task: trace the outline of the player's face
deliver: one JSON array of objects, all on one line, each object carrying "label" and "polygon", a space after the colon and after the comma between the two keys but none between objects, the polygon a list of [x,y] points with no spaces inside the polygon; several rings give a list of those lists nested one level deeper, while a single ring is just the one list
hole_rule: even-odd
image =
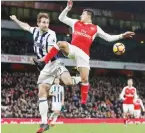
[{"label": "player's face", "polygon": [[60,81],[57,77],[54,82],[55,84],[59,84],[60,82]]},{"label": "player's face", "polygon": [[133,81],[132,80],[128,80],[128,85],[131,86],[133,85]]},{"label": "player's face", "polygon": [[90,16],[87,14],[87,11],[84,11],[80,17],[82,22],[87,22]]},{"label": "player's face", "polygon": [[40,23],[39,21],[38,25],[41,31],[45,32],[48,31],[49,23],[49,19],[45,18],[41,18]]}]

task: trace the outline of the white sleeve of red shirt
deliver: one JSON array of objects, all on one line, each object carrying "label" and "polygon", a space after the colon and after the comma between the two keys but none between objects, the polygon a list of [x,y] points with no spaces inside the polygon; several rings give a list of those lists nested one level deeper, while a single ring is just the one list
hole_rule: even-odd
[{"label": "white sleeve of red shirt", "polygon": [[107,33],[105,33],[98,25],[97,27],[97,32],[96,36],[97,36],[109,42],[115,41],[119,40],[123,38],[122,34],[116,35],[111,35]]},{"label": "white sleeve of red shirt", "polygon": [[143,111],[145,111],[145,108],[141,99],[140,100],[140,104]]},{"label": "white sleeve of red shirt", "polygon": [[136,89],[135,87],[134,99],[137,99],[138,97],[136,90]]},{"label": "white sleeve of red shirt", "polygon": [[59,20],[64,23],[68,25],[73,28],[74,24],[79,20],[76,19],[72,19],[68,17],[67,16],[68,11],[69,11],[67,7],[61,12],[61,14],[59,16]]}]

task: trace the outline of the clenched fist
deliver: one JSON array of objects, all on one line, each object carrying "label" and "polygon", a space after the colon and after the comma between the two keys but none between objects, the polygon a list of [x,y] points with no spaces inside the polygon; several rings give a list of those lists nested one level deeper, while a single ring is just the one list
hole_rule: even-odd
[{"label": "clenched fist", "polygon": [[72,0],[68,0],[67,5],[68,10],[72,10],[71,9],[73,5],[73,4]]},{"label": "clenched fist", "polygon": [[10,18],[10,19],[14,21],[18,18],[14,15],[11,15]]},{"label": "clenched fist", "polygon": [[136,34],[133,32],[128,31],[123,34],[123,38],[131,38]]}]

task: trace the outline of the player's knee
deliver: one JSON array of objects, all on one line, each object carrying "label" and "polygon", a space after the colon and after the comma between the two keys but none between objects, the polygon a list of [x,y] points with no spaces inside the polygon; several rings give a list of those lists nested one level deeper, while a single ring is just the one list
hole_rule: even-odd
[{"label": "player's knee", "polygon": [[73,83],[71,79],[66,79],[64,82],[65,85],[72,85]]},{"label": "player's knee", "polygon": [[82,84],[83,83],[88,83],[88,77],[81,77]]},{"label": "player's knee", "polygon": [[68,72],[64,72],[61,76],[61,79],[65,85],[72,85],[73,84],[72,79],[69,73]]},{"label": "player's knee", "polygon": [[39,84],[39,88],[38,86],[39,90],[38,95],[40,97],[46,96],[47,95],[47,91],[48,87],[46,84]]},{"label": "player's knee", "polygon": [[53,112],[57,115],[61,112],[57,110],[56,110]]},{"label": "player's knee", "polygon": [[67,47],[68,43],[64,41],[58,41],[57,44],[60,49],[63,49]]}]

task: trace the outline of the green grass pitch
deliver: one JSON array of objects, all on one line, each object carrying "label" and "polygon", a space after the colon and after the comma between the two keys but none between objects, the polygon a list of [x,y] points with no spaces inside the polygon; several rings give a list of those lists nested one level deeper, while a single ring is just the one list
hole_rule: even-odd
[{"label": "green grass pitch", "polygon": [[[145,124],[136,125],[134,124],[130,124],[126,126],[125,126],[122,124],[64,124],[60,125],[56,125],[55,127],[50,127],[50,129],[43,133],[145,133]],[[1,133],[36,133],[36,132],[39,127],[39,125],[35,125],[31,124],[30,125],[14,124],[7,124],[5,125],[1,125]]]}]

